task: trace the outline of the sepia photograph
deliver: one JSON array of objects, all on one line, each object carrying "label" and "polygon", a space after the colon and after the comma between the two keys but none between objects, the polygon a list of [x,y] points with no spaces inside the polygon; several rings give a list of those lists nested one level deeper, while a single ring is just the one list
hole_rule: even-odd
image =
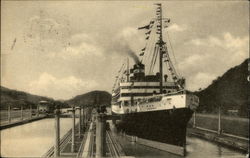
[{"label": "sepia photograph", "polygon": [[249,1],[245,0],[167,0],[163,1],[151,0],[38,0],[1,0],[1,61],[0,96],[0,157],[26,158],[31,157],[82,158],[232,158],[249,158],[249,151],[250,67],[249,50],[249,20],[250,16]]}]

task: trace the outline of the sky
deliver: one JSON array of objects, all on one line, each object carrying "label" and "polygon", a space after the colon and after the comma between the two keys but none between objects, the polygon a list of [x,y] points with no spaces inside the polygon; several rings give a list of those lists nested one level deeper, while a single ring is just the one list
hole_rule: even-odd
[{"label": "sky", "polygon": [[[155,16],[155,8],[154,3],[159,1],[137,1],[133,2],[127,1],[1,1],[1,85],[13,89],[25,91],[34,94],[51,97],[55,99],[67,99],[94,90],[103,90],[111,92],[116,76],[122,64],[128,55],[122,50],[122,45],[127,45],[138,54],[141,48],[145,46],[144,34],[136,29],[146,24]],[[186,78],[186,88],[190,90],[196,90],[207,87],[211,82],[230,68],[242,63],[249,55],[249,2],[245,1],[163,1],[163,16],[172,19],[167,29],[175,57],[174,64],[180,75]],[[163,37],[167,37],[165,30]]]}]

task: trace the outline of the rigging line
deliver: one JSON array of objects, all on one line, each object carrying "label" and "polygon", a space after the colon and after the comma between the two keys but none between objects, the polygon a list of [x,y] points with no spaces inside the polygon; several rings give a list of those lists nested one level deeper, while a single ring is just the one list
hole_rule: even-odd
[{"label": "rigging line", "polygon": [[151,74],[152,70],[153,62],[155,57],[157,46],[158,45],[155,45],[152,58],[151,59],[150,65],[149,74]]},{"label": "rigging line", "polygon": [[[151,40],[149,45],[149,49],[146,50],[148,51],[146,51],[144,56],[146,57],[143,59],[147,60],[145,59],[151,59],[150,56],[151,58],[152,54],[154,48],[155,42],[154,43],[155,39],[155,35],[154,34]],[[145,62],[147,62],[146,60]]]},{"label": "rigging line", "polygon": [[149,56],[149,59],[151,59],[150,63],[150,67],[148,71],[148,74],[150,74],[152,70],[150,69],[152,69],[152,65],[154,60],[156,49],[157,45],[156,47],[156,41],[155,43],[156,37],[158,35],[154,34],[153,43],[152,41],[150,52],[148,53],[151,53],[147,56]]},{"label": "rigging line", "polygon": [[[150,30],[151,30],[150,36],[152,37],[148,38],[150,39],[146,41],[148,42],[145,42],[150,44],[148,45],[149,47],[149,49],[148,49],[147,48],[145,52],[145,53],[146,55],[143,55],[142,60],[142,62],[144,58],[145,60],[146,56],[147,56],[151,57],[150,56],[152,53],[153,45],[154,39],[155,41],[155,33],[152,33],[154,30],[156,26],[155,23],[156,20],[154,20],[154,22]],[[148,53],[147,53],[150,48],[149,54],[150,53],[151,54],[147,55]],[[151,42],[152,40],[153,42]]]},{"label": "rigging line", "polygon": [[157,51],[155,52],[157,52],[155,58],[153,65],[152,71],[153,71],[155,66],[156,62],[159,52],[159,47],[157,47]]},{"label": "rigging line", "polygon": [[151,62],[150,74],[153,74],[153,72],[155,64],[157,57],[159,47],[157,45],[156,48],[154,51],[154,55]]},{"label": "rigging line", "polygon": [[164,47],[163,47],[166,52],[166,56],[168,59],[168,64],[169,66],[172,70],[174,74],[174,76],[175,74],[178,79],[178,74],[176,72],[175,68],[172,63],[168,53],[167,47],[164,45]]},{"label": "rigging line", "polygon": [[171,60],[168,53],[167,48],[165,45],[164,47],[163,47],[166,53],[166,57],[168,61],[167,64],[168,62],[169,67],[174,73],[175,76],[176,74],[176,73],[174,68],[171,62]]},{"label": "rigging line", "polygon": [[[147,46],[148,45],[150,49],[150,52],[149,57],[151,54],[152,50],[153,46],[152,48],[153,43],[150,42],[155,40],[155,34],[152,35],[152,33],[154,29],[155,25],[156,26],[154,23],[151,29],[151,33],[150,36],[154,36],[148,39],[150,40],[147,40],[146,45]],[[142,62],[145,57],[144,56],[146,55],[143,55],[141,62]],[[144,54],[146,54],[147,51],[148,53],[148,49],[147,48]],[[149,46],[148,44],[149,42]],[[151,45],[150,46],[150,44],[151,44]]]},{"label": "rigging line", "polygon": [[168,33],[168,30],[167,32],[166,30],[168,39],[170,46],[170,48],[172,52],[174,59],[175,64],[177,69],[177,72],[175,73],[180,74],[178,73],[179,71],[178,65],[175,55],[174,50],[171,43],[170,37]]},{"label": "rigging line", "polygon": [[118,86],[118,79],[120,76],[122,70],[125,64],[123,63],[121,67],[118,72],[118,76],[117,74],[115,82],[114,86],[115,88],[117,84]]}]

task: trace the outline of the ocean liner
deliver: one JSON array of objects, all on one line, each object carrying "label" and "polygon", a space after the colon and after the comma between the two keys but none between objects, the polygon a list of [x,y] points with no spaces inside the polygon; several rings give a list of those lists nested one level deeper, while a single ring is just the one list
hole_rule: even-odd
[{"label": "ocean liner", "polygon": [[162,8],[161,4],[156,4],[156,18],[153,18],[148,25],[138,28],[138,31],[145,31],[146,46],[141,51],[139,54],[140,58],[136,59],[132,68],[129,68],[129,61],[126,60],[119,71],[119,75],[116,78],[112,93],[112,114],[121,116],[121,120],[117,121],[116,125],[118,129],[124,131],[126,134],[136,136],[140,138],[173,145],[179,147],[185,147],[186,141],[186,132],[187,124],[191,117],[193,112],[197,107],[199,103],[199,98],[186,90],[185,89],[185,79],[180,76],[173,65],[172,58],[168,49],[168,46],[172,47],[170,41],[168,43],[163,40],[163,29],[168,27],[170,20],[171,19],[162,17]]}]

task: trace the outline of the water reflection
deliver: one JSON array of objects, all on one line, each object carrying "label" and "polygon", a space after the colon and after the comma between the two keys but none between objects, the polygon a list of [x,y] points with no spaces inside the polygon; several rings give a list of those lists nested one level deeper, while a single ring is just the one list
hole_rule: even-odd
[{"label": "water reflection", "polygon": [[[54,119],[42,119],[44,120],[37,121],[19,126],[7,129],[1,131],[1,157],[39,157],[43,155],[52,145],[53,147],[54,139]],[[72,120],[69,118],[62,118],[60,124],[61,124],[60,129],[61,133],[60,137],[62,137],[72,126]]]}]

